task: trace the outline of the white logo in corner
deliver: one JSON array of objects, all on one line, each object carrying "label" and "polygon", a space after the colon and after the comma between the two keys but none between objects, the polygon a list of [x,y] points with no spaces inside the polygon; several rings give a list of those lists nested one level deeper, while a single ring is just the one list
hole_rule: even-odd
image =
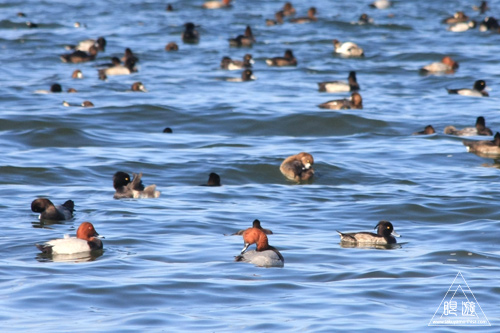
[{"label": "white logo in corner", "polygon": [[460,271],[459,271],[440,304],[428,326],[491,326],[480,306]]}]

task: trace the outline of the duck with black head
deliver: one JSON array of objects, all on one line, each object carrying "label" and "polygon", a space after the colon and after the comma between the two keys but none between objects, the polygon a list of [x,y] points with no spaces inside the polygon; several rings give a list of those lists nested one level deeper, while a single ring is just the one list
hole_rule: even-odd
[{"label": "duck with black head", "polygon": [[246,47],[252,46],[255,41],[252,30],[250,26],[247,26],[245,30],[245,31],[244,35],[239,35],[235,38],[229,39],[229,42],[230,46],[237,47],[247,46]]},{"label": "duck with black head", "polygon": [[384,244],[393,244],[397,243],[395,237],[402,237],[394,231],[394,228],[391,222],[383,220],[376,225],[374,229],[377,229],[377,234],[368,232],[344,233],[337,231],[341,238],[341,242],[354,243]]},{"label": "duck with black head", "polygon": [[360,89],[356,76],[356,72],[351,71],[348,76],[348,82],[342,81],[332,81],[322,82],[318,83],[318,87],[320,92],[326,92],[331,93],[356,91]]},{"label": "duck with black head", "polygon": [[114,174],[113,179],[113,185],[115,189],[114,199],[131,198],[157,198],[160,196],[160,192],[156,190],[156,185],[150,185],[146,187],[143,184],[141,179],[142,177],[142,173],[138,174],[133,173],[133,177],[132,181],[128,173],[119,171]]},{"label": "duck with black head", "polygon": [[284,56],[282,57],[278,57],[270,58],[266,59],[266,64],[269,66],[276,66],[280,67],[285,66],[297,66],[297,61],[293,54],[292,50],[288,49],[287,51],[286,49]]},{"label": "duck with black head", "polygon": [[60,57],[63,62],[70,63],[79,63],[91,61],[95,60],[96,57],[98,53],[98,50],[96,46],[92,45],[89,49],[88,53],[84,51],[81,51],[77,50],[72,53],[68,54],[64,54],[60,56]]},{"label": "duck with black head", "polygon": [[467,127],[460,130],[451,125],[444,128],[444,133],[449,135],[464,136],[473,136],[480,135],[489,136],[494,135],[490,128],[486,127],[485,122],[485,118],[482,116],[477,117],[476,122],[474,127]]},{"label": "duck with black head", "polygon": [[39,218],[41,220],[68,220],[73,217],[74,207],[74,203],[72,200],[68,200],[61,205],[55,206],[49,199],[43,198],[39,198],[34,200],[31,204],[31,210],[34,212],[40,213]]},{"label": "duck with black head", "polygon": [[201,184],[201,186],[221,186],[221,179],[220,177],[217,173],[213,173],[213,172],[209,174],[209,178],[206,184]]},{"label": "duck with black head", "polygon": [[484,90],[487,88],[486,83],[484,80],[477,80],[474,84],[472,89],[466,88],[454,89],[450,89],[446,88],[449,94],[456,94],[465,96],[478,97],[488,97],[489,95],[487,91]]},{"label": "duck with black head", "polygon": [[194,23],[190,22],[184,24],[185,28],[184,32],[182,33],[181,37],[184,43],[192,44],[196,44],[200,41],[200,36],[199,32],[195,29],[195,27]]},{"label": "duck with black head", "polygon": [[475,153],[479,155],[492,156],[492,155],[496,156],[500,156],[500,133],[496,132],[493,140],[470,141],[466,140],[462,142],[467,148],[467,152]]}]

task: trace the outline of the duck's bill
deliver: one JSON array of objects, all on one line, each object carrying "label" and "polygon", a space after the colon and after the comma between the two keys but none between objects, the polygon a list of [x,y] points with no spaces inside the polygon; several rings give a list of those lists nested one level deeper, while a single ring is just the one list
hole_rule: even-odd
[{"label": "duck's bill", "polygon": [[390,234],[393,236],[397,237],[401,237],[402,236],[398,234],[398,233],[394,231]]}]

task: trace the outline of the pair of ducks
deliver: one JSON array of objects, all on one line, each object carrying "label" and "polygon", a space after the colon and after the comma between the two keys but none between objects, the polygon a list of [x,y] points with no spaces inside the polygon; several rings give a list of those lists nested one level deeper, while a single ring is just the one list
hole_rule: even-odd
[{"label": "pair of ducks", "polygon": [[[307,12],[307,16],[303,17],[299,17],[290,19],[289,22],[292,23],[302,24],[307,23],[315,22],[318,20],[316,16],[317,11],[315,7],[310,7]],[[275,20],[270,19],[266,19],[266,25],[269,26],[277,25],[282,24],[284,23],[284,19],[286,15],[284,10],[281,10],[275,13]]]},{"label": "pair of ducks", "polygon": [[[245,230],[241,230],[233,235],[243,235],[244,246],[240,254],[235,257],[235,261],[248,262],[260,267],[283,267],[285,260],[279,250],[269,244],[267,235],[273,233],[270,230],[262,228],[259,220],[254,220],[252,227]],[[337,231],[340,236],[341,243],[358,246],[359,245],[367,245],[371,246],[397,244],[395,237],[401,237],[394,230],[392,223],[388,221],[380,221],[375,227],[377,233],[366,232],[344,233]],[[246,251],[252,244],[256,244],[256,250]]]}]

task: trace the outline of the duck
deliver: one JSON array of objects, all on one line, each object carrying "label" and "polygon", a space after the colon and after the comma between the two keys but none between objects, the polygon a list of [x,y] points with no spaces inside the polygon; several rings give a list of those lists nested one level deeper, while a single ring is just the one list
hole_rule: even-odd
[{"label": "duck", "polygon": [[340,54],[341,56],[348,57],[362,57],[364,56],[364,52],[362,48],[361,48],[356,44],[352,42],[346,42],[342,43],[336,39],[333,40],[334,49],[334,53]]},{"label": "duck", "polygon": [[280,166],[280,170],[283,175],[287,178],[294,181],[298,182],[302,181],[306,181],[312,178],[314,174],[314,170],[312,167],[314,163],[313,155],[305,152],[301,152],[301,153],[287,157]]},{"label": "duck", "polygon": [[350,98],[347,98],[338,100],[334,100],[328,101],[319,105],[318,106],[318,107],[326,109],[338,110],[343,109],[361,109],[363,108],[361,95],[357,92],[353,92]]},{"label": "duck", "polygon": [[266,64],[269,66],[280,66],[278,67],[285,66],[297,66],[297,61],[293,54],[292,50],[287,49],[289,50],[286,50],[284,56],[282,57],[277,57],[266,59]]},{"label": "duck", "polygon": [[491,30],[497,30],[500,26],[497,20],[493,17],[485,17],[479,26],[479,31],[483,32]]},{"label": "duck", "polygon": [[247,26],[245,30],[245,31],[244,35],[239,35],[235,38],[229,39],[229,42],[230,46],[236,47],[247,46],[252,46],[255,41],[255,39],[253,35],[252,30],[250,26]]},{"label": "duck", "polygon": [[245,82],[252,81],[257,79],[253,74],[252,70],[248,69],[246,69],[241,73],[241,77],[237,78],[227,78],[226,81],[231,82]]},{"label": "duck", "polygon": [[77,69],[73,71],[72,76],[73,79],[81,79],[83,78],[83,74],[81,70]]},{"label": "duck", "polygon": [[61,93],[62,91],[62,86],[60,84],[56,83],[55,83],[51,85],[50,90],[51,93]]},{"label": "duck", "polygon": [[129,198],[157,198],[160,196],[160,192],[156,190],[156,185],[150,185],[146,187],[142,184],[142,173],[137,174],[133,173],[133,179],[132,181],[128,173],[119,171],[114,174],[113,179],[113,185],[116,191],[113,197],[114,199]]},{"label": "duck", "polygon": [[318,88],[320,92],[336,93],[337,92],[350,92],[360,90],[359,84],[357,83],[356,74],[354,71],[351,71],[348,76],[348,82],[340,81],[332,81],[322,82],[318,83]]},{"label": "duck", "polygon": [[167,12],[171,12],[175,10],[174,9],[172,5],[173,4],[167,4],[166,9]]},{"label": "duck", "polygon": [[124,54],[121,60],[123,63],[127,63],[127,61],[135,63],[139,62],[139,60],[137,56],[135,56],[135,55],[130,48],[126,48],[124,52]]},{"label": "duck", "polygon": [[102,241],[98,237],[99,235],[91,222],[82,222],[77,230],[76,237],[70,237],[66,234],[64,239],[57,239],[49,241],[42,245],[36,244],[37,248],[44,253],[49,254],[71,254],[89,252],[102,249],[103,247]]},{"label": "duck", "polygon": [[86,100],[82,102],[81,105],[83,107],[94,107],[94,104],[90,101]]},{"label": "duck", "polygon": [[460,89],[450,89],[446,88],[449,94],[457,94],[465,96],[480,97],[487,97],[489,96],[488,92],[485,91],[486,86],[486,82],[483,80],[478,80],[474,82],[473,89],[464,88]]},{"label": "duck", "polygon": [[191,22],[187,22],[189,23],[185,23],[185,31],[182,33],[181,37],[184,43],[188,43],[195,44],[199,42],[200,37],[199,32],[195,29],[195,25]]},{"label": "duck", "polygon": [[202,7],[206,9],[214,9],[227,8],[231,7],[231,1],[233,0],[223,0],[219,1],[208,1],[203,4]]},{"label": "duck", "polygon": [[286,2],[283,7],[283,12],[284,16],[290,16],[295,15],[296,11],[296,10],[290,2]]},{"label": "duck", "polygon": [[388,0],[377,0],[375,1],[369,5],[370,7],[378,9],[386,9],[392,6],[392,3]]},{"label": "duck", "polygon": [[87,52],[77,50],[72,53],[68,54],[61,55],[60,57],[63,62],[70,63],[79,63],[91,61],[95,60],[96,57],[98,53],[98,49],[93,44],[89,49],[89,50],[88,54]]},{"label": "duck", "polygon": [[377,229],[377,234],[369,232],[343,233],[337,230],[337,231],[340,236],[341,242],[354,243],[386,244],[393,244],[397,243],[395,237],[402,237],[394,231],[394,228],[391,222],[383,220],[376,225],[374,229]]},{"label": "duck", "polygon": [[67,92],[70,93],[77,93],[77,90],[74,88],[68,88]]},{"label": "duck", "polygon": [[165,46],[165,50],[169,52],[174,51],[178,51],[179,49],[178,45],[174,42],[170,42]]},{"label": "duck", "polygon": [[55,206],[49,199],[43,198],[39,198],[34,200],[31,204],[31,209],[33,212],[40,213],[39,218],[41,220],[68,220],[73,217],[74,207],[74,203],[72,200],[68,200],[61,205]]},{"label": "duck", "polygon": [[132,91],[141,92],[147,92],[146,88],[145,87],[142,82],[138,81],[132,84],[131,89]]},{"label": "duck", "polygon": [[107,42],[105,38],[101,36],[96,39],[88,39],[80,42],[73,48],[76,50],[85,51],[83,52],[88,52],[90,51],[90,47],[93,46],[97,47],[97,48],[99,52],[104,52]]},{"label": "duck", "polygon": [[310,7],[308,10],[307,17],[300,17],[294,18],[289,21],[292,23],[296,23],[300,24],[314,22],[318,20],[316,16],[317,11],[315,7]]},{"label": "duck", "polygon": [[213,172],[209,174],[209,178],[206,184],[202,184],[201,186],[221,186],[221,180],[220,176],[216,173],[213,173]]},{"label": "duck", "polygon": [[362,13],[364,14],[361,14],[357,22],[357,24],[361,25],[368,24],[373,24],[374,22],[373,18],[369,17],[366,13]]},{"label": "duck", "polygon": [[459,64],[455,61],[449,56],[444,56],[440,62],[434,62],[425,66],[420,69],[420,72],[424,74],[439,74],[443,73],[446,74],[450,74],[455,72],[455,70],[459,68]]},{"label": "duck", "polygon": [[269,26],[280,25],[284,23],[284,12],[281,10],[275,13],[275,20],[270,19],[266,19],[266,25]]},{"label": "duck", "polygon": [[488,6],[487,1],[482,1],[480,5],[481,6],[472,6],[472,9],[481,13],[479,14],[484,14],[486,11],[490,9]]},{"label": "duck", "polygon": [[[261,229],[255,228],[249,228],[243,232],[244,247],[239,255],[235,257],[235,261],[239,262],[239,261],[251,263],[260,267],[284,267],[284,258],[280,252],[274,247],[269,245],[267,236]],[[256,250],[246,252],[248,248],[251,244],[256,244]]]},{"label": "duck", "polygon": [[422,131],[414,132],[413,135],[428,135],[435,134],[436,132],[432,125],[427,125]]},{"label": "duck", "polygon": [[465,22],[459,22],[449,26],[447,29],[448,31],[455,32],[464,32],[471,29],[474,29],[477,25],[476,21],[472,20]]},{"label": "duck", "polygon": [[111,63],[104,63],[96,64],[95,67],[111,67],[121,65],[121,60],[117,57],[116,56],[111,58]]},{"label": "duck", "polygon": [[461,22],[464,22],[470,19],[469,18],[463,11],[457,11],[453,16],[443,19],[442,23],[449,24],[453,24]]},{"label": "duck", "polygon": [[485,126],[485,118],[482,116],[477,117],[475,127],[468,127],[458,130],[453,126],[448,126],[444,129],[444,133],[449,135],[464,136],[474,136],[478,135],[487,136],[492,136],[493,132]]},{"label": "duck", "polygon": [[484,155],[500,155],[500,133],[497,131],[492,141],[487,140],[475,141],[470,141],[464,140],[463,143],[467,148],[467,152],[476,153]]},{"label": "duck", "polygon": [[[256,228],[262,230],[266,235],[273,234],[273,233],[271,230],[263,228],[261,225],[261,224],[260,220],[256,219],[253,221],[252,228]],[[243,235],[243,234],[247,229],[242,229],[244,230],[240,230],[235,233],[231,234],[232,235]]]},{"label": "duck", "polygon": [[119,64],[111,67],[100,69],[98,71],[98,75],[101,80],[103,80],[107,79],[107,76],[129,75],[135,72],[137,72],[137,68],[135,67],[135,63],[131,58],[126,61],[124,65]]},{"label": "duck", "polygon": [[251,68],[254,63],[254,62],[253,58],[251,54],[245,54],[242,61],[238,60],[233,60],[229,57],[225,56],[222,60],[220,66],[221,69],[232,70],[237,70],[245,68]]}]

